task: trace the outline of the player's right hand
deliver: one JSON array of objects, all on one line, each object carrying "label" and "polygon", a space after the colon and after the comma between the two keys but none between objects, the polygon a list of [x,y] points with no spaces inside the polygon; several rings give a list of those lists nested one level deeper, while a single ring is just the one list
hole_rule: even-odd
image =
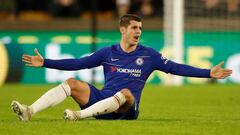
[{"label": "player's right hand", "polygon": [[22,61],[26,63],[25,65],[27,66],[36,67],[42,67],[44,62],[44,59],[43,58],[36,48],[35,47],[34,51],[36,55],[34,56],[27,55],[25,54],[22,55]]}]

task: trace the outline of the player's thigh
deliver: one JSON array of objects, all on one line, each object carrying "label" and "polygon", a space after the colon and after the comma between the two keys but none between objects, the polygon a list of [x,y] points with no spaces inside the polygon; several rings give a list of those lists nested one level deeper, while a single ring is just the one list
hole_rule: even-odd
[{"label": "player's thigh", "polygon": [[77,80],[73,78],[69,78],[68,80],[67,78],[67,82],[71,89],[71,95],[76,102],[81,105],[85,105],[88,101],[90,96],[90,90],[89,85],[85,82],[78,80]]}]

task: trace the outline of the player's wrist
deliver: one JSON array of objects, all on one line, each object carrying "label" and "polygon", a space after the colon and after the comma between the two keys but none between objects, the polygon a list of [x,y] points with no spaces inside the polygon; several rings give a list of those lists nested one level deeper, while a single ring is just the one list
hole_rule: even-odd
[{"label": "player's wrist", "polygon": [[43,59],[40,67],[43,67],[44,65],[44,59]]},{"label": "player's wrist", "polygon": [[46,64],[47,60],[46,59],[42,59],[42,65],[39,67],[46,67]]}]

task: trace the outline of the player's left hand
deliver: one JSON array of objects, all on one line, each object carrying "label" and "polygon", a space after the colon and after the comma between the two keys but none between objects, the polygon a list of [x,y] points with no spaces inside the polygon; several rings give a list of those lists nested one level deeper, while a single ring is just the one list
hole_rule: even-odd
[{"label": "player's left hand", "polygon": [[232,70],[230,69],[223,69],[222,67],[224,63],[224,61],[221,62],[221,63],[212,68],[210,74],[211,78],[218,79],[223,79],[231,75],[232,74]]}]

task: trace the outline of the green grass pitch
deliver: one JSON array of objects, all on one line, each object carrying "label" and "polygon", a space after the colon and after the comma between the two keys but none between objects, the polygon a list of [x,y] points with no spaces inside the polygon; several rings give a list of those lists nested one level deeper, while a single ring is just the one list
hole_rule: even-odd
[{"label": "green grass pitch", "polygon": [[235,85],[231,84],[225,85],[216,84],[212,85],[188,85],[181,87],[166,87],[158,85],[146,85],[143,92],[140,107],[140,115],[138,119],[133,121],[119,120],[100,120],[90,119],[72,122],[63,120],[63,112],[65,108],[75,109],[79,109],[77,104],[70,98],[69,98],[61,104],[53,108],[44,111],[34,116],[30,122],[20,122],[10,108],[10,104],[13,99],[29,105],[50,88],[54,85],[12,85],[14,84],[0,87],[0,135],[14,134],[19,135],[31,134],[40,135],[45,134],[50,135],[69,134],[73,135],[77,134],[82,135],[134,135],[193,135],[240,135],[240,85]]}]

